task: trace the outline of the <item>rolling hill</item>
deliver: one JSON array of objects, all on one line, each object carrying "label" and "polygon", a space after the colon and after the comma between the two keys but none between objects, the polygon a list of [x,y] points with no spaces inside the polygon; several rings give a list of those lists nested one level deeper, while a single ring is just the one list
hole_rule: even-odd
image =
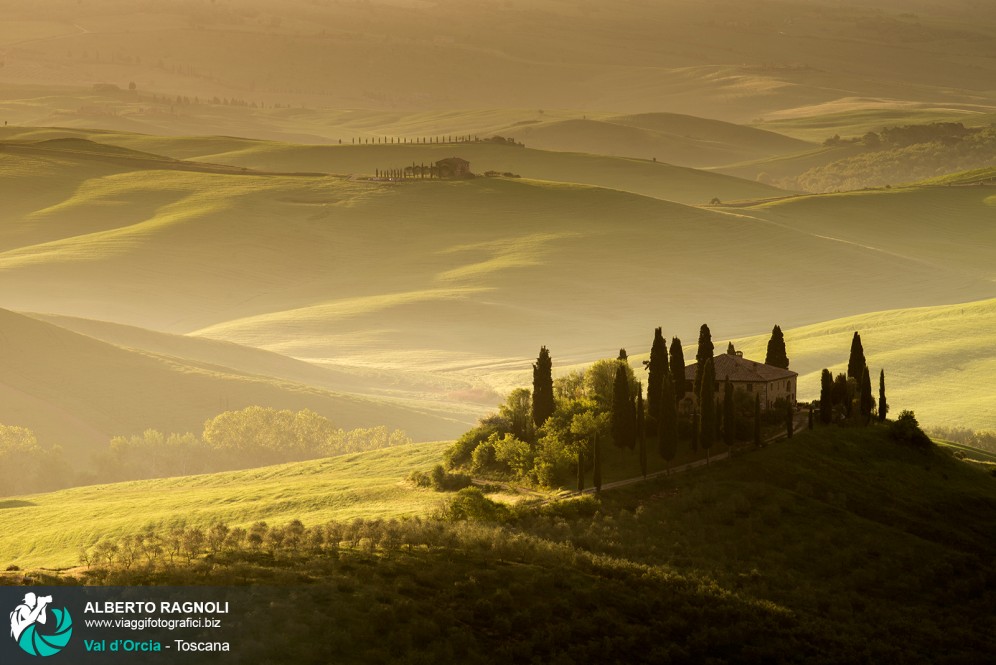
[{"label": "rolling hill", "polygon": [[[500,521],[488,516],[485,499],[459,494],[464,506],[479,507],[460,520],[393,521],[389,518],[427,514],[443,495],[402,484],[406,471],[430,465],[442,446],[430,444],[245,472],[91,487],[17,498],[0,503],[8,530],[0,534],[0,558],[30,569],[0,574],[0,580],[59,580],[58,572],[37,570],[37,566],[74,567],[77,547],[102,539],[112,544],[145,528],[168,539],[179,512],[190,526],[206,528],[219,519],[234,527],[265,519],[272,530],[299,518],[308,529],[304,543],[267,539],[261,548],[245,542],[212,552],[206,544],[192,562],[162,565],[153,573],[141,565],[108,567],[105,561],[64,575],[100,584],[190,585],[193,580],[219,585],[293,586],[293,598],[271,601],[304,611],[292,626],[334,626],[332,651],[310,649],[295,661],[318,663],[335,657],[374,663],[427,653],[418,635],[444,635],[458,616],[464,641],[430,640],[439,658],[504,663],[517,655],[569,653],[587,662],[624,655],[627,662],[762,660],[835,663],[874,661],[930,663],[942,652],[953,662],[983,661],[994,645],[991,614],[996,486],[991,475],[938,450],[917,450],[893,442],[884,428],[827,427],[690,472],[603,492],[601,496],[517,510]],[[297,641],[290,626],[258,647],[280,662]],[[69,519],[83,504],[92,519],[55,532],[46,525]],[[250,620],[271,628],[275,619],[268,613]]]},{"label": "rolling hill", "polygon": [[309,407],[344,428],[384,425],[405,430],[421,439],[453,436],[466,427],[466,422],[455,421],[440,412],[393,404],[386,400],[347,395],[220,366],[217,361],[205,362],[121,348],[23,315],[0,309],[0,396],[0,422],[33,429],[43,444],[60,444],[72,461],[81,466],[89,465],[92,452],[105,448],[111,436],[137,434],[150,427],[169,432],[201,431],[204,421],[224,411],[256,404],[298,410]]},{"label": "rolling hill", "polygon": [[[929,186],[788,199],[759,204],[698,208],[609,188],[526,179],[482,178],[464,182],[377,183],[343,177],[164,169],[67,150],[58,154],[0,153],[5,208],[0,215],[0,306],[233,342],[321,365],[334,375],[235,354],[123,329],[88,330],[111,341],[201,364],[216,350],[234,370],[386,399],[409,400],[413,409],[448,413],[466,422],[522,371],[542,343],[552,348],[558,366],[595,360],[623,346],[637,352],[658,324],[690,341],[699,324],[708,320],[717,338],[738,338],[764,331],[777,321],[785,329],[868,312],[992,298],[993,292],[991,206],[988,187]],[[343,155],[343,166],[371,165],[417,147],[381,145],[314,148],[222,139],[208,140],[203,149],[240,145],[227,155],[268,170],[313,168],[317,162]],[[506,146],[474,145],[485,154],[558,156]],[[189,158],[196,139],[179,139],[177,151]],[[408,427],[419,438],[444,436],[420,425]],[[57,138],[58,131],[32,133],[36,142]],[[136,138],[130,149],[156,154]],[[450,146],[425,146],[446,155]]]},{"label": "rolling hill", "polygon": [[[551,152],[486,143],[452,144],[401,144],[310,146],[221,137],[159,137],[131,134],[52,129],[8,129],[0,134],[18,141],[8,143],[10,150],[38,152],[40,146],[65,145],[68,157],[79,155],[74,149],[80,145],[95,146],[88,154],[95,154],[98,146],[107,146],[106,151],[112,154],[124,147],[131,156],[146,151],[185,160],[168,162],[167,168],[213,172],[233,171],[240,174],[248,169],[273,173],[320,173],[374,175],[375,171],[431,163],[443,158],[458,155],[470,160],[476,174],[488,171],[511,172],[527,178],[594,185],[690,204],[704,204],[715,198],[725,200],[771,198],[787,193],[774,187],[722,174],[707,172],[644,159],[630,159],[590,154]],[[133,169],[154,168],[156,164],[133,163]]]},{"label": "rolling hill", "polygon": [[[337,519],[424,516],[437,509],[443,498],[432,490],[419,490],[403,480],[414,469],[426,470],[440,461],[445,444],[427,442],[326,459],[241,471],[148,481],[138,481],[75,488],[52,493],[0,499],[0,511],[6,527],[0,535],[0,561],[14,561],[27,566],[64,567],[76,565],[79,545],[91,545],[98,540],[138,532],[147,524],[169,524],[181,519],[192,526],[206,527],[218,521],[247,526],[260,519],[282,524],[296,518],[313,523]],[[19,524],[23,518],[35,522],[28,540]],[[84,522],[77,518],[83,510],[90,517]]]},{"label": "rolling hill", "polygon": [[775,133],[739,125],[678,114],[648,113],[628,116],[612,116],[599,119],[577,118],[564,120],[538,121],[498,130],[497,134],[513,137],[529,146],[541,149],[653,159],[667,163],[700,168],[721,166],[802,152],[812,148],[812,144]]}]

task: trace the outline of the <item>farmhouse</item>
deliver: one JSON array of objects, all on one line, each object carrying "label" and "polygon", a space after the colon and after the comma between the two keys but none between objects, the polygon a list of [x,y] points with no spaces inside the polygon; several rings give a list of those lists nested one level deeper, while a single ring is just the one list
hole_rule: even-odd
[{"label": "farmhouse", "polygon": [[459,157],[450,157],[435,162],[435,171],[439,178],[444,179],[456,179],[467,178],[471,176],[469,161],[463,159]]},{"label": "farmhouse", "polygon": [[[771,408],[777,400],[788,400],[792,403],[796,403],[797,373],[789,370],[775,367],[744,358],[739,351],[734,354],[724,353],[713,358],[716,380],[716,388],[718,400],[723,401],[723,384],[728,379],[736,390],[742,390],[752,397],[756,394],[760,394],[760,402],[763,409]],[[686,399],[692,400],[697,363],[685,367],[686,391]]]}]

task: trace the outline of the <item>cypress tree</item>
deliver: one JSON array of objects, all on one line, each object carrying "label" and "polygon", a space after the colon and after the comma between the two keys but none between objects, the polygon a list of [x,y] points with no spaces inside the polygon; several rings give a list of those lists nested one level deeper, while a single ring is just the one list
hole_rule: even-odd
[{"label": "cypress tree", "polygon": [[759,448],[761,445],[761,431],[760,408],[760,397],[759,393],[755,393],[753,432],[754,445]]},{"label": "cypress tree", "polygon": [[700,328],[696,358],[696,374],[694,384],[694,391],[695,395],[700,395],[701,389],[702,379],[705,367],[705,362],[713,357],[714,353],[714,346],[711,339],[711,332],[707,324],[703,324]]},{"label": "cypress tree", "polygon": [[600,493],[602,484],[601,465],[601,457],[598,433],[595,433],[592,440],[593,450],[593,463],[594,467],[593,472],[593,485],[597,493]]},{"label": "cypress tree", "polygon": [[732,341],[728,343],[727,354],[728,355],[736,355],[736,351]]},{"label": "cypress tree", "polygon": [[620,348],[619,353],[617,357],[617,360],[628,362],[628,355],[625,348]]},{"label": "cypress tree", "polygon": [[640,384],[634,406],[635,410],[636,430],[637,443],[639,452],[639,459],[642,476],[646,479],[648,467],[645,428],[644,403],[642,393],[642,384]]},{"label": "cypress tree", "polygon": [[828,369],[824,368],[823,372],[820,376],[820,422],[828,426],[833,420],[833,376]]},{"label": "cypress tree", "polygon": [[660,410],[659,400],[662,393],[662,382],[668,373],[668,353],[667,344],[662,335],[662,328],[658,327],[655,331],[649,358],[644,364],[648,374],[648,382],[647,405],[650,416],[647,420],[647,434],[652,435],[657,433],[657,417]]},{"label": "cypress tree", "polygon": [[724,415],[723,421],[724,427],[724,443],[729,447],[733,447],[735,440],[735,434],[736,430],[734,400],[734,388],[727,378],[724,387],[724,403],[723,401]]},{"label": "cypress tree", "polygon": [[537,361],[533,366],[533,390],[532,413],[533,421],[537,428],[541,427],[546,420],[553,414],[555,408],[552,373],[552,361],[548,349],[542,346]]},{"label": "cypress tree", "polygon": [[680,402],[685,396],[685,362],[681,342],[678,337],[673,337],[670,347],[670,372],[673,382],[673,392],[676,403]]},{"label": "cypress tree", "polygon": [[678,425],[677,406],[674,396],[674,384],[668,375],[662,383],[662,392],[660,400],[660,413],[658,417],[658,429],[659,451],[661,456],[665,461],[669,473],[671,461],[676,457],[678,440]]},{"label": "cypress tree", "polygon": [[835,404],[839,404],[843,406],[846,418],[851,418],[853,396],[851,386],[845,374],[839,372],[834,379],[833,390],[833,400]]},{"label": "cypress tree", "polygon": [[808,430],[814,430],[814,408],[811,402],[809,406],[808,419]]},{"label": "cypress tree", "polygon": [[775,325],[767,345],[767,350],[765,364],[777,367],[784,369],[788,369],[789,365],[783,333],[778,325]]},{"label": "cypress tree", "polygon": [[823,424],[830,424],[832,420],[833,399],[832,395],[833,389],[833,378],[831,372],[826,368],[822,370],[821,379],[820,408],[820,419]]},{"label": "cypress tree", "polygon": [[888,411],[888,404],[886,400],[884,370],[883,368],[880,373],[879,399],[878,400],[878,418],[880,422],[884,422]]},{"label": "cypress tree", "polygon": [[715,439],[716,422],[715,403],[715,376],[714,365],[711,357],[705,360],[702,382],[700,389],[699,400],[701,415],[699,422],[699,443],[705,452],[708,464],[710,449]]},{"label": "cypress tree", "polygon": [[633,421],[635,416],[630,395],[628,378],[623,363],[619,361],[613,389],[613,398],[611,414],[611,428],[614,444],[620,448],[635,448],[635,428]]},{"label": "cypress tree", "polygon": [[855,330],[852,341],[846,377],[861,381],[862,370],[866,364],[863,348],[859,333]]},{"label": "cypress tree", "polygon": [[867,366],[863,367],[860,383],[859,406],[859,412],[862,418],[863,422],[867,425],[870,420],[872,409],[874,402],[870,380],[870,374]]}]

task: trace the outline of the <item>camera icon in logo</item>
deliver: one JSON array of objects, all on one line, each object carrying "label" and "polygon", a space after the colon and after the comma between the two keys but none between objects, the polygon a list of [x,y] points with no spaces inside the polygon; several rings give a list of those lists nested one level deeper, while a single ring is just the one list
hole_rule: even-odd
[{"label": "camera icon in logo", "polygon": [[11,636],[23,651],[34,656],[51,656],[60,652],[70,641],[72,634],[72,619],[68,609],[50,607],[54,601],[52,596],[39,596],[29,591],[24,597],[23,602],[10,613]]}]

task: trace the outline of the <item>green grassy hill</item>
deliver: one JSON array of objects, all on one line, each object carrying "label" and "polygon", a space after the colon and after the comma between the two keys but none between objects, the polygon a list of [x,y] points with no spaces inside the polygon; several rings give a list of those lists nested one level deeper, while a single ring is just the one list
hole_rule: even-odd
[{"label": "green grassy hill", "polygon": [[[638,353],[657,324],[689,341],[704,320],[718,338],[738,338],[766,330],[776,322],[787,328],[868,312],[993,297],[991,207],[988,187],[925,187],[809,197],[739,207],[697,208],[608,188],[522,179],[480,179],[464,182],[373,183],[337,177],[223,173],[142,168],[68,151],[41,154],[0,153],[0,191],[6,204],[0,215],[0,306],[229,341],[320,364],[336,373],[343,389],[404,400],[418,411],[442,409],[464,421],[496,398],[494,388],[508,388],[543,343],[552,348],[558,367],[609,355],[622,346]],[[238,145],[246,160],[275,159],[263,168],[311,168],[327,155],[376,156],[417,146],[303,147],[223,139],[207,140],[202,151]],[[111,341],[203,362],[211,352],[144,336],[103,331]],[[233,369],[256,374],[267,365],[232,357]],[[473,146],[484,154],[524,154],[519,147]],[[701,172],[617,159],[618,163],[695,175]],[[177,150],[189,158],[198,139],[180,139]],[[526,151],[527,155],[583,161],[588,157]],[[936,412],[962,399],[944,393]],[[35,142],[57,138],[56,131],[33,134]],[[321,378],[308,383],[338,390]]]},{"label": "green grassy hill", "polygon": [[211,362],[125,349],[21,315],[0,309],[0,326],[4,342],[0,349],[0,423],[31,428],[46,445],[60,444],[72,460],[86,467],[94,450],[104,449],[112,436],[137,434],[151,427],[167,432],[201,432],[204,421],[224,411],[256,404],[296,410],[310,408],[345,428],[380,426],[403,429],[421,440],[458,434],[472,418],[457,422],[437,409],[394,404],[386,400],[331,392],[319,388],[224,367],[219,358]]},{"label": "green grassy hill", "polygon": [[[409,471],[427,470],[440,461],[446,443],[427,443],[410,445],[320,460],[225,473],[90,486],[22,497],[0,498],[0,511],[5,527],[0,535],[0,561],[17,563],[23,566],[72,567],[78,563],[78,547],[91,545],[101,538],[113,538],[140,531],[146,524],[173,523],[181,519],[192,526],[206,527],[217,521],[246,526],[261,519],[278,525],[299,518],[312,524],[335,519],[403,517],[428,514],[438,507],[444,496],[430,490],[419,490],[404,481]],[[77,519],[85,512],[87,520]]]},{"label": "green grassy hill", "polygon": [[[802,197],[750,207],[744,213],[771,222],[793,232],[817,235],[833,241],[863,248],[883,259],[889,257],[921,265],[926,269],[956,261],[969,273],[990,280],[996,278],[993,262],[993,249],[996,245],[996,227],[982,220],[991,219],[996,201],[996,191],[991,187],[914,186],[909,187]],[[869,254],[868,271],[877,270],[876,260]],[[956,290],[958,301],[969,300]]]},{"label": "green grassy hill", "polygon": [[[235,525],[266,518],[272,526],[299,517],[310,528],[331,516],[386,519],[319,533],[322,547],[230,550],[157,574],[155,584],[201,583],[295,585],[295,607],[310,607],[294,625],[335,625],[330,650],[309,649],[302,662],[326,661],[332,652],[352,662],[408,661],[418,655],[478,662],[507,661],[538,654],[551,661],[567,653],[573,662],[625,658],[626,662],[910,662],[979,662],[993,649],[993,554],[996,550],[996,483],[993,476],[937,450],[919,451],[891,442],[883,428],[845,429],[832,426],[686,473],[603,493],[601,497],[515,511],[505,522],[390,522],[390,516],[420,514],[439,493],[389,489],[407,469],[430,463],[440,445],[377,452],[334,460],[243,472],[233,490],[231,474],[98,487],[19,498],[0,505],[5,521],[36,536],[17,545],[0,533],[0,561],[72,563],[71,548],[102,536],[113,539],[143,526],[143,517],[168,519],[168,508],[196,505],[187,520],[202,527],[218,516]],[[84,500],[94,519],[58,535],[36,529]],[[264,645],[278,661],[293,645],[276,636]],[[402,491],[411,509],[400,511],[382,498],[382,492]],[[100,578],[108,582],[144,580],[140,569]],[[141,490],[153,487],[167,498],[152,506]],[[354,496],[362,501],[336,513],[335,505]],[[118,506],[127,501],[132,517],[122,520]],[[465,639],[449,634],[455,619]]]},{"label": "green grassy hill", "polygon": [[[68,153],[80,144],[96,146],[106,145],[109,153],[125,147],[131,155],[143,151],[211,164],[202,168],[206,171],[217,171],[219,164],[236,168],[288,173],[298,172],[373,175],[376,171],[434,162],[455,155],[470,160],[473,171],[480,174],[489,171],[510,172],[527,178],[594,185],[695,205],[708,203],[714,198],[725,200],[770,198],[786,194],[775,187],[726,175],[674,166],[662,159],[656,164],[648,154],[639,159],[613,157],[594,154],[552,152],[485,143],[455,144],[401,144],[312,146],[221,137],[163,137],[82,130],[62,130],[8,129],[0,134],[19,141],[36,140],[28,146],[12,144],[22,151],[32,147],[64,145]],[[188,162],[171,164],[170,168],[191,168]],[[756,131],[744,128],[745,133]]]}]

